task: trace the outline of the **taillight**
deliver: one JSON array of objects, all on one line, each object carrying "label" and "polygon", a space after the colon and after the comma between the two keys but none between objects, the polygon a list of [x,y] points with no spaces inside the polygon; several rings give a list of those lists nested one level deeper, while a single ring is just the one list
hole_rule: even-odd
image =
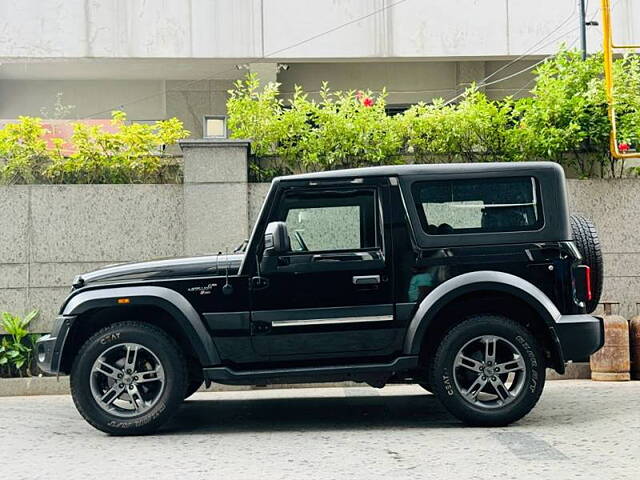
[{"label": "taillight", "polygon": [[592,293],[591,276],[591,269],[589,266],[585,266],[585,270],[586,290],[586,297],[587,301],[591,301],[593,297]]}]

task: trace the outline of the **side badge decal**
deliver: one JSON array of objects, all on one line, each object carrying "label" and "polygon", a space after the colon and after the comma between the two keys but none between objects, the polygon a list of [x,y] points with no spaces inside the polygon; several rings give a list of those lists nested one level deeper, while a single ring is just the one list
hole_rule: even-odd
[{"label": "side badge decal", "polygon": [[196,286],[188,288],[187,291],[191,293],[197,293],[200,295],[207,295],[211,294],[214,287],[218,287],[216,283],[209,283],[209,284],[202,286]]}]

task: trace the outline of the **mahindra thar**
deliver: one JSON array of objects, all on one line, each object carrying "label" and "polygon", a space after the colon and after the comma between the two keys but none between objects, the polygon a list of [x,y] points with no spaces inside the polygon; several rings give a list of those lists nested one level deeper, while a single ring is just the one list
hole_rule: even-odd
[{"label": "mahindra thar", "polygon": [[416,384],[433,393],[455,417],[470,425],[497,426],[517,421],[532,409],[542,393],[546,367],[563,373],[566,362],[585,359],[604,344],[603,320],[590,314],[599,302],[603,276],[602,258],[596,229],[586,218],[568,213],[564,173],[557,164],[540,162],[383,166],[275,178],[249,240],[233,254],[219,254],[110,266],[76,277],[51,333],[37,342],[39,367],[52,374],[70,374],[72,397],[80,413],[94,427],[115,435],[145,434],[158,429],[201,384],[259,385],[310,382],[356,381],[380,388],[390,383]]}]

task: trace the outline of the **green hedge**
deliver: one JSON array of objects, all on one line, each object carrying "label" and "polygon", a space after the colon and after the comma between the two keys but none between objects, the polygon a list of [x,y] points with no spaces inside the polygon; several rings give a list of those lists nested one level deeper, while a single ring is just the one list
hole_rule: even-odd
[{"label": "green hedge", "polygon": [[[279,84],[271,83],[261,87],[256,76],[251,75],[235,84],[227,104],[228,124],[234,138],[252,138],[252,152],[258,157],[272,157],[270,162],[253,164],[255,178],[268,177],[270,173],[288,173],[406,162],[408,157],[415,162],[467,162],[549,160],[560,163],[583,178],[598,175],[619,176],[625,165],[609,156],[608,146],[610,126],[604,89],[602,55],[594,55],[583,61],[579,52],[563,50],[534,69],[535,81],[530,97],[517,100],[509,97],[499,101],[490,100],[473,85],[457,104],[448,104],[442,100],[415,105],[402,114],[390,116],[385,113],[385,91],[378,94],[368,91],[332,91],[324,84],[318,101],[311,100],[301,88],[297,86],[291,99],[284,101],[279,94]],[[615,60],[616,93],[620,141],[624,149],[634,149],[640,142],[640,66],[636,55]]]},{"label": "green hedge", "polygon": [[[115,133],[105,131],[98,125],[87,125],[80,122],[75,123],[70,145],[64,145],[64,139],[54,137],[52,146],[47,144],[44,137],[47,132],[39,118],[20,117],[18,122],[9,124],[0,130],[0,182],[7,184],[46,183],[64,184],[83,183],[175,183],[180,177],[180,172],[173,160],[161,154],[164,147],[188,136],[189,132],[183,128],[182,122],[175,118],[150,124],[126,123],[126,114],[116,111],[112,115],[112,123],[117,128]],[[63,147],[74,152],[68,156],[63,154]]]}]

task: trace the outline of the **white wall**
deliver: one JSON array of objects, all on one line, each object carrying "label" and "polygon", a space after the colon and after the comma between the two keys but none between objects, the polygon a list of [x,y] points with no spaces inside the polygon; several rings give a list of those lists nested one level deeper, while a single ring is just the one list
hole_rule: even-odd
[{"label": "white wall", "polygon": [[261,42],[260,2],[252,0],[94,0],[90,2],[83,0],[4,0],[0,5],[0,56],[17,57],[117,57],[123,58],[166,57],[247,57],[258,55]]},{"label": "white wall", "polygon": [[[360,58],[444,58],[478,56],[497,57],[520,55],[572,14],[574,18],[550,38],[557,40],[531,53],[546,54],[554,51],[558,42],[576,40],[578,20],[575,11],[576,0],[409,0],[309,42],[290,48],[294,44],[393,4],[396,0],[94,0],[4,0],[0,5],[0,59],[40,58],[188,58],[249,59],[266,55],[279,59]],[[619,42],[640,41],[640,8],[630,0],[617,0],[613,17]],[[601,41],[598,30],[591,28],[590,33],[591,48],[598,48]],[[593,17],[599,7],[599,1],[591,1],[589,17]]]}]

